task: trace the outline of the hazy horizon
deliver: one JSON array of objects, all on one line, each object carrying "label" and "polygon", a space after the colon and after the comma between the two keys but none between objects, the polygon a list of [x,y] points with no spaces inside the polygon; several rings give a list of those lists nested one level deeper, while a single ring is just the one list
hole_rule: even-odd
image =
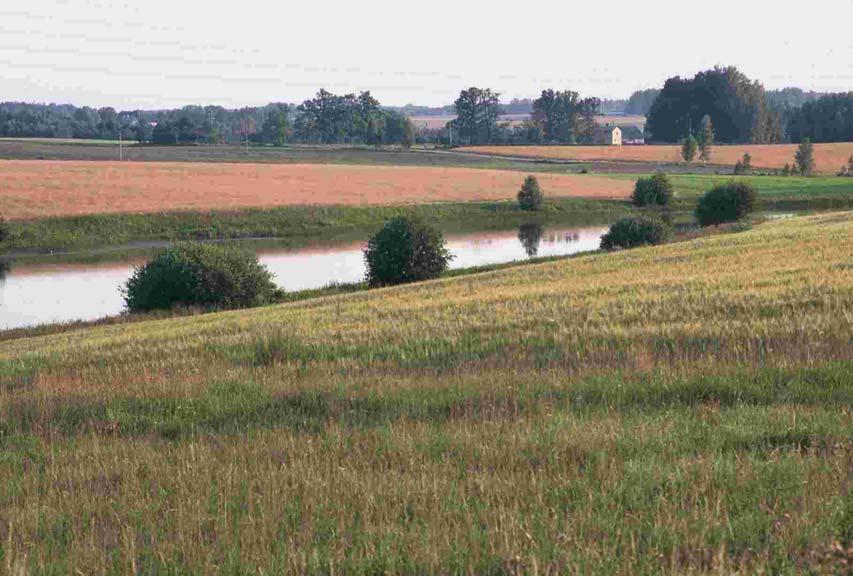
[{"label": "hazy horizon", "polygon": [[381,0],[368,6],[337,3],[320,8],[302,5],[286,8],[259,0],[245,0],[239,12],[215,10],[200,2],[174,3],[152,0],[141,7],[127,3],[106,5],[88,0],[80,2],[33,0],[23,9],[1,9],[0,62],[5,67],[0,101],[50,102],[122,109],[169,109],[189,104],[218,105],[233,108],[279,102],[301,102],[321,88],[340,93],[369,90],[386,106],[451,104],[460,90],[474,84],[501,92],[503,101],[536,96],[542,88],[572,89],[588,95],[611,99],[627,98],[635,89],[660,87],[668,76],[689,76],[715,65],[733,65],[768,89],[791,87],[827,92],[853,90],[853,42],[845,28],[853,14],[853,1],[829,0],[811,14],[776,9],[777,3],[720,0],[699,19],[679,20],[671,15],[685,13],[684,4],[669,0],[647,3],[611,2],[605,15],[592,7],[537,1],[525,3],[523,12],[501,12],[486,2],[454,3],[438,0],[420,12],[399,10],[398,3]]}]

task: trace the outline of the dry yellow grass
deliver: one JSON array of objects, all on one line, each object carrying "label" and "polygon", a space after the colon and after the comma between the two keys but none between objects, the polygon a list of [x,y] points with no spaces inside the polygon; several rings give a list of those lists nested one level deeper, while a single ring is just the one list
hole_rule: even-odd
[{"label": "dry yellow grass", "polygon": [[837,213],[771,223],[743,232],[659,247],[575,259],[259,309],[92,329],[0,343],[0,548],[7,571],[20,573],[365,574],[387,573],[678,574],[839,572],[846,553],[838,542],[846,531],[853,381],[853,213]]},{"label": "dry yellow grass", "polygon": [[[586,161],[632,161],[654,163],[676,163],[683,162],[680,146],[671,145],[648,145],[640,146],[492,146],[463,147],[458,150],[503,156],[541,158]],[[751,154],[753,168],[782,169],[786,163],[793,165],[797,146],[792,144],[783,145],[718,145],[713,148],[710,163],[715,164],[732,166],[747,153]],[[853,154],[853,143],[835,143],[831,144],[814,144],[814,153],[817,171],[823,173],[837,173]]]},{"label": "dry yellow grass", "polygon": [[[459,168],[362,166],[319,164],[292,165],[201,163],[133,163],[69,161],[0,161],[0,214],[9,219],[20,219],[104,213],[133,213],[181,210],[215,210],[293,205],[380,205],[456,201],[506,200],[514,198],[524,176],[516,172]],[[551,196],[606,198],[627,197],[631,190],[631,183],[598,176],[538,174],[541,184]]]}]

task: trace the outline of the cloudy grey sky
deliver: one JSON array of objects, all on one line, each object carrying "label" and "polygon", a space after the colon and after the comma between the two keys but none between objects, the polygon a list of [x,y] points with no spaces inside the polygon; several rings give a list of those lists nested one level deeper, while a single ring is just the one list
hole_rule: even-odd
[{"label": "cloudy grey sky", "polygon": [[474,84],[499,90],[505,98],[532,96],[545,87],[569,88],[600,97],[626,97],[635,89],[660,86],[669,75],[689,75],[717,64],[734,65],[769,88],[792,86],[825,91],[853,90],[853,0],[819,0],[794,6],[778,0],[717,0],[709,2],[614,0],[607,2],[529,1],[508,3],[479,0],[412,2],[384,0],[298,2],[254,0],[224,3],[192,0],[99,1],[91,0],[3,0],[0,9],[0,100],[52,101],[101,106],[156,108],[198,103],[238,106],[278,101],[301,101],[321,87],[340,92],[370,89],[384,104],[401,105],[410,102],[433,105],[451,102],[460,89]]}]

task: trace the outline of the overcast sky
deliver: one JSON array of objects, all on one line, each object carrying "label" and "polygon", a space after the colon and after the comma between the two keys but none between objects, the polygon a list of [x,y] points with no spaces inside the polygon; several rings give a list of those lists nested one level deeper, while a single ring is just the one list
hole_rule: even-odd
[{"label": "overcast sky", "polygon": [[0,7],[0,100],[49,101],[121,108],[162,108],[198,103],[233,107],[279,101],[299,102],[323,87],[336,92],[370,90],[385,105],[412,103],[434,105],[450,103],[461,88],[476,85],[501,91],[504,99],[533,96],[546,87],[575,89],[586,95],[613,98],[627,97],[636,88],[659,87],[668,76],[692,74],[717,64],[734,65],[769,88],[792,86],[824,91],[853,91],[853,0],[819,0],[789,6],[778,0],[716,0],[709,2],[615,0],[595,2],[543,1],[504,3],[480,0],[438,0],[411,2],[383,0],[298,2],[253,0],[223,3],[191,0],[100,1],[88,0],[3,0]]}]

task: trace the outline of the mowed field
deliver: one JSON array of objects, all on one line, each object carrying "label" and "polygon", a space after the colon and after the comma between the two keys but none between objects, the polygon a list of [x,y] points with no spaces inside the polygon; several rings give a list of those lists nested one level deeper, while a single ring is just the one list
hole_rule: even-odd
[{"label": "mowed field", "polygon": [[[683,162],[680,146],[670,145],[647,145],[641,146],[494,146],[461,147],[457,150],[502,156],[541,158],[586,161],[632,161],[654,163],[676,163]],[[746,152],[752,156],[752,165],[757,168],[782,169],[786,163],[793,165],[797,145],[791,144],[778,145],[720,145],[713,147],[711,160],[712,164],[733,166]],[[814,153],[817,172],[836,174],[848,161],[853,152],[853,142],[847,143],[814,144]]]},{"label": "mowed field", "polygon": [[[436,202],[505,200],[514,198],[524,178],[524,173],[495,170],[431,167],[321,165],[290,165],[206,163],[137,163],[62,161],[0,161],[0,214],[9,219],[24,219],[104,213],[144,213],[185,210],[213,210],[298,205],[387,205]],[[617,198],[628,197],[632,187],[631,182],[587,175],[538,174],[540,182],[550,195],[558,197]]]},{"label": "mowed field", "polygon": [[790,219],[689,242],[507,269],[501,271],[257,309],[83,330],[0,342],[0,556],[8,573],[307,574],[441,573],[446,574],[760,574],[845,573],[851,520],[849,488],[853,397],[853,212]]}]

